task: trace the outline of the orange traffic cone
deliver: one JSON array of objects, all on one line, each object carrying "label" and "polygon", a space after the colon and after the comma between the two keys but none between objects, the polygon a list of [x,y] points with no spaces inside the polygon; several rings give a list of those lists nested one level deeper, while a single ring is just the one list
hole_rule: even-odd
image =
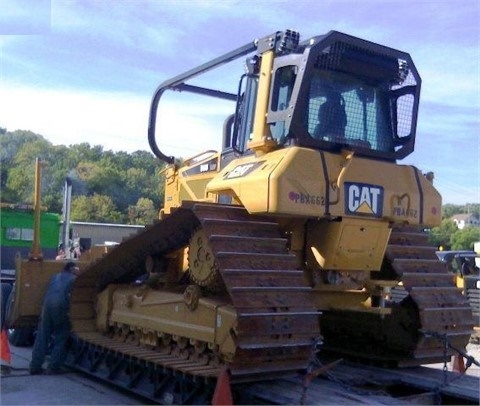
[{"label": "orange traffic cone", "polygon": [[466,370],[463,356],[459,355],[461,354],[457,354],[452,356],[452,371],[464,374]]},{"label": "orange traffic cone", "polygon": [[229,373],[228,368],[224,367],[221,372],[217,380],[217,382],[212,400],[212,405],[233,405],[233,400],[230,386]]},{"label": "orange traffic cone", "polygon": [[10,365],[11,361],[11,356],[8,339],[6,329],[2,329],[1,333],[0,352],[0,359],[4,361]]}]

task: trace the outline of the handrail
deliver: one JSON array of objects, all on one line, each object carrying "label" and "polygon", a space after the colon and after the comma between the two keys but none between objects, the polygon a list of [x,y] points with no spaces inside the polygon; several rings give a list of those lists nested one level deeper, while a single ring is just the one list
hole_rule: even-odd
[{"label": "handrail", "polygon": [[249,54],[258,48],[258,41],[254,41],[202,65],[177,76],[162,83],[156,90],[152,98],[149,115],[148,140],[150,147],[155,156],[168,164],[173,164],[175,161],[175,157],[165,155],[160,149],[157,144],[156,137],[156,125],[158,106],[160,100],[166,90],[186,91],[198,94],[234,101],[237,99],[237,95],[212,89],[185,84],[186,81],[206,72],[214,68],[232,61],[240,57]]}]

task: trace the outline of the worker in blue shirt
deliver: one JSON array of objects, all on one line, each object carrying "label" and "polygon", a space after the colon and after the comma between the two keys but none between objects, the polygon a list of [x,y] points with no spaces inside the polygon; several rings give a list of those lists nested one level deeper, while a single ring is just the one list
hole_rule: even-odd
[{"label": "worker in blue shirt", "polygon": [[[73,283],[76,278],[79,274],[79,269],[75,263],[70,261],[66,263],[62,271],[55,275],[51,278],[44,298],[37,334],[32,353],[32,359],[30,365],[30,374],[37,375],[45,373],[50,374],[56,374],[61,373],[61,368],[64,363],[66,355],[66,346],[71,328],[69,313],[70,309],[70,295]],[[49,365],[47,371],[42,370],[50,341],[53,337],[53,347],[50,356]]]}]

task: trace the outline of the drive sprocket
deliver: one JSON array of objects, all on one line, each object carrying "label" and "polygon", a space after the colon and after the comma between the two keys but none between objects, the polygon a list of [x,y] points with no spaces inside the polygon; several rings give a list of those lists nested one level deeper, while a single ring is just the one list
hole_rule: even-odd
[{"label": "drive sprocket", "polygon": [[211,249],[207,235],[203,229],[199,228],[193,234],[190,240],[188,257],[188,261],[191,281],[202,287],[212,289],[217,286],[221,279],[218,265],[215,259],[215,255]]}]

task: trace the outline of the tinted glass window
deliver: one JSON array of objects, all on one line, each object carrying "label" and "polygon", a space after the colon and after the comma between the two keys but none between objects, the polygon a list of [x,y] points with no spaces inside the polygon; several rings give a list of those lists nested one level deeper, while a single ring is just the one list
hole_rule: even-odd
[{"label": "tinted glass window", "polygon": [[343,73],[321,70],[317,70],[311,79],[307,115],[307,126],[309,134],[315,139],[337,143],[355,145],[380,151],[393,151],[394,147],[393,142],[394,138],[390,121],[390,105],[388,96],[381,86],[375,87]]}]

